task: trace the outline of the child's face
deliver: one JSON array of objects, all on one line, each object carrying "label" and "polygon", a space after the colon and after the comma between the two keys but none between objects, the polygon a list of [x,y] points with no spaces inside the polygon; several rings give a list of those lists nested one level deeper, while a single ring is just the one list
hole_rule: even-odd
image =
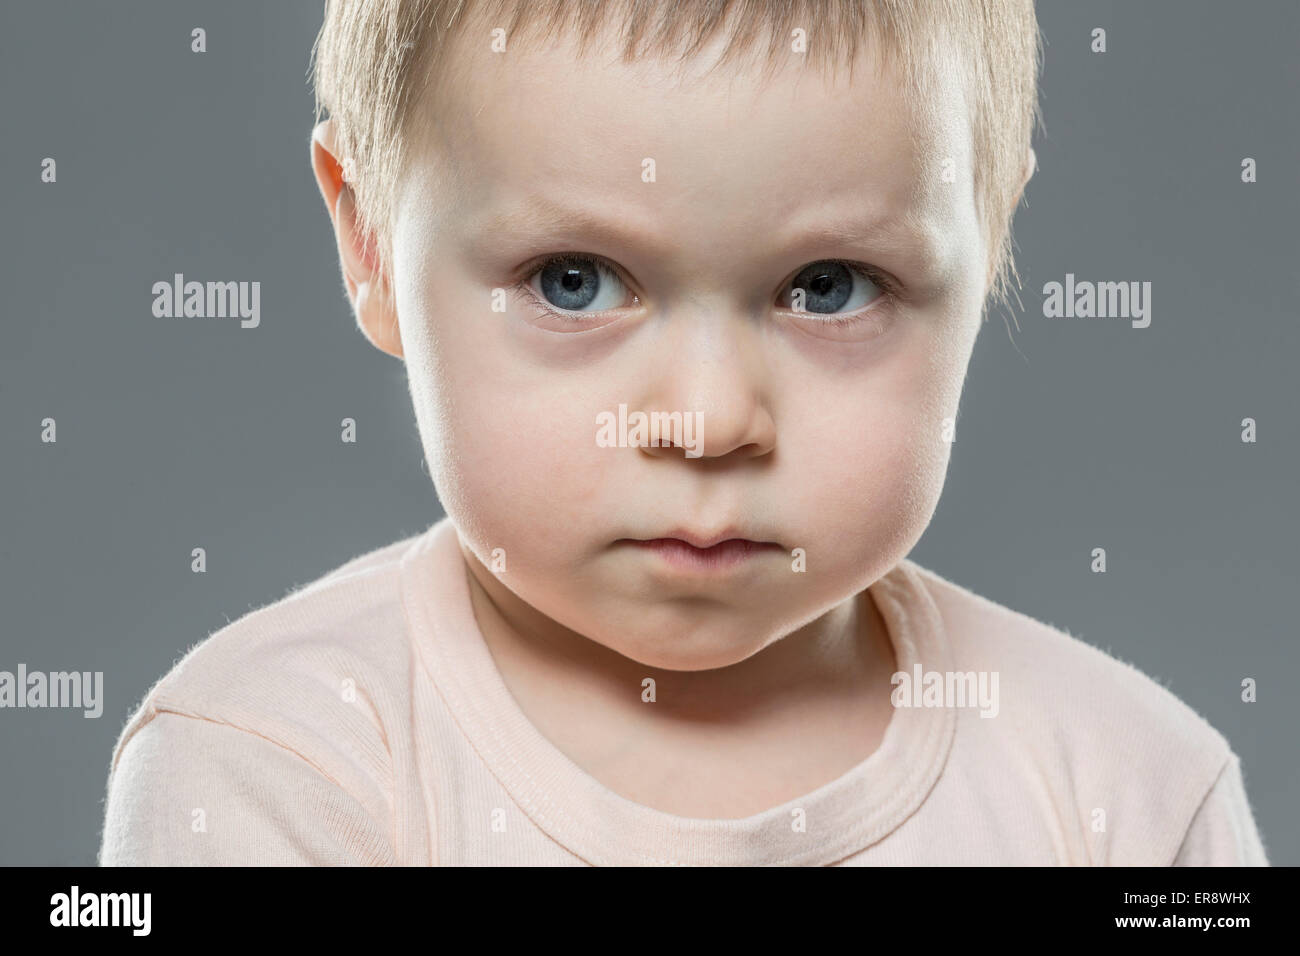
[{"label": "child's face", "polygon": [[[404,353],[424,447],[442,501],[478,560],[491,567],[495,548],[505,552],[499,583],[549,619],[651,667],[699,670],[738,662],[864,589],[900,561],[923,533],[940,495],[949,455],[944,419],[954,420],[987,286],[987,257],[971,185],[968,118],[957,79],[942,82],[925,116],[908,110],[893,74],[881,79],[865,60],[832,83],[795,64],[761,87],[756,69],[729,67],[679,83],[668,63],[606,64],[614,57],[556,49],[491,54],[484,44],[438,107],[439,141],[414,161],[394,225],[394,291]],[[695,456],[672,447],[606,447],[597,441],[599,414],[636,411],[700,414]],[[631,541],[685,534],[775,543],[722,568],[693,568]],[[580,261],[534,276],[539,259],[562,252],[594,257],[608,269]],[[805,313],[792,309],[791,280],[819,261],[823,268],[803,277]],[[566,315],[559,318],[516,289],[519,282]],[[837,272],[829,259],[879,270]]]}]

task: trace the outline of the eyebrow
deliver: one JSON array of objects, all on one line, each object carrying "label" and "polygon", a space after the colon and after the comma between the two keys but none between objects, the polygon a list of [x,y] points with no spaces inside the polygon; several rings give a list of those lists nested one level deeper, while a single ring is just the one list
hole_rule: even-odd
[{"label": "eyebrow", "polygon": [[[525,239],[540,239],[553,234],[572,234],[620,248],[639,248],[653,254],[666,252],[679,246],[671,235],[660,237],[653,228],[637,226],[544,197],[534,197],[527,201],[488,215],[473,227],[471,243],[484,249],[499,248],[509,235]],[[782,245],[805,247],[823,245],[887,248],[895,255],[919,261],[931,261],[939,257],[938,235],[909,209],[902,212],[884,212],[824,221],[793,235],[776,233]]]},{"label": "eyebrow", "polygon": [[[653,235],[652,231],[628,226],[565,203],[559,203],[545,197],[535,197],[519,205],[487,216],[474,227],[474,242],[489,244],[501,243],[503,236],[520,235],[539,238],[552,233],[574,233],[622,246],[646,245],[646,235]],[[650,245],[661,245],[657,239]]]}]

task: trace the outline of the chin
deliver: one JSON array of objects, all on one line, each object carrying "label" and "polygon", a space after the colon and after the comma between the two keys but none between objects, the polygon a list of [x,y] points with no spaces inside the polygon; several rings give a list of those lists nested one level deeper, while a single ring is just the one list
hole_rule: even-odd
[{"label": "chin", "polygon": [[665,628],[651,633],[632,635],[622,632],[613,640],[599,642],[625,657],[651,668],[673,671],[699,671],[716,669],[737,664],[763,649],[771,642],[771,636],[750,631],[738,635],[733,624],[726,628],[704,628],[697,623],[684,623],[680,629]]}]

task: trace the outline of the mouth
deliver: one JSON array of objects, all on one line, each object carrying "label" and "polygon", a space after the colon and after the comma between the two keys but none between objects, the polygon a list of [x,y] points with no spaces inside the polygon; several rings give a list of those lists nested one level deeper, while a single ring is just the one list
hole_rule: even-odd
[{"label": "mouth", "polygon": [[682,530],[672,532],[669,536],[646,539],[623,539],[629,544],[656,557],[674,568],[695,572],[724,570],[738,567],[766,554],[786,553],[784,547],[777,542],[756,540],[735,536],[730,532],[707,536]]}]

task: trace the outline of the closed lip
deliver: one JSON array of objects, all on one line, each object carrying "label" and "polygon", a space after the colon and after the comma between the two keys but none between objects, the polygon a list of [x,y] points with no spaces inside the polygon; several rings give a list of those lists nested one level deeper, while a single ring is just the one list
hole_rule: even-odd
[{"label": "closed lip", "polygon": [[691,529],[677,528],[664,534],[649,538],[631,539],[638,543],[644,543],[675,539],[702,550],[710,549],[724,542],[732,541],[748,543],[757,546],[782,547],[778,542],[754,538],[734,527],[727,527],[716,532],[702,533]]}]

